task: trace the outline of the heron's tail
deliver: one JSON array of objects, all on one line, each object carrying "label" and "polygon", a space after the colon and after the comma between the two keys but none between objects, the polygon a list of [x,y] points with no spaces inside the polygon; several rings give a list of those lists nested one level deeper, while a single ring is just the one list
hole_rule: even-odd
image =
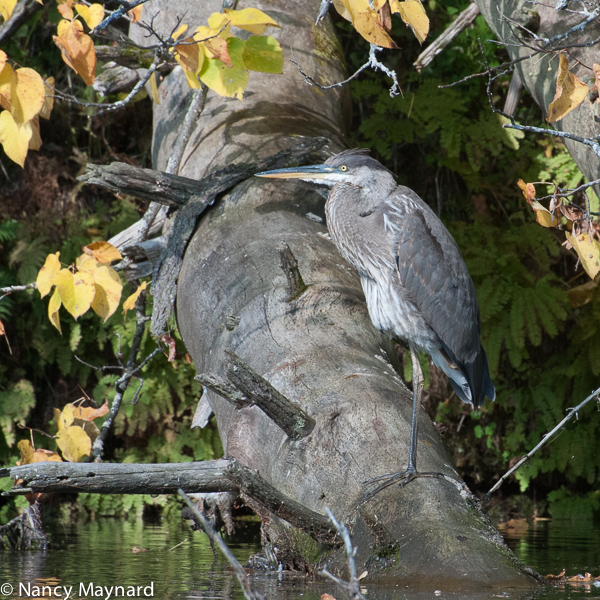
[{"label": "heron's tail", "polygon": [[495,400],[496,394],[495,387],[490,377],[488,360],[485,351],[482,346],[473,362],[463,363],[455,359],[453,353],[444,346],[435,354],[431,354],[434,363],[448,375],[452,388],[463,402],[472,404],[476,409],[482,406],[487,396],[491,401]]}]

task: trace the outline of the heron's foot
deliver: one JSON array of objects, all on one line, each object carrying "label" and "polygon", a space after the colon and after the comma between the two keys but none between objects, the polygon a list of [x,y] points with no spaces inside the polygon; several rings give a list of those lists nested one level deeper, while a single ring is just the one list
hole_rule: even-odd
[{"label": "heron's foot", "polygon": [[378,493],[397,482],[399,482],[399,487],[402,488],[415,479],[420,478],[430,478],[445,479],[450,481],[454,484],[464,485],[460,481],[451,475],[445,473],[431,472],[419,472],[414,468],[409,467],[404,471],[398,473],[385,475],[366,481],[365,485],[382,481],[380,485],[366,494],[364,500],[366,502],[372,498]]}]

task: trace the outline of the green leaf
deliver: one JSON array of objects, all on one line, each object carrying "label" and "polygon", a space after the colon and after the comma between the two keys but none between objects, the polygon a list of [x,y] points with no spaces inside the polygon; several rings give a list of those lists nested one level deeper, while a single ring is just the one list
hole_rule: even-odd
[{"label": "green leaf", "polygon": [[227,97],[235,97],[239,99],[243,99],[243,94],[248,82],[248,72],[244,63],[243,54],[245,44],[241,39],[233,37],[228,39],[228,50],[232,65],[231,67],[226,66],[223,62],[218,59],[209,59],[205,60],[199,76],[202,82],[219,95]]},{"label": "green leaf", "polygon": [[283,65],[283,54],[279,42],[270,36],[251,36],[245,43],[243,53],[244,63],[247,69],[254,71],[268,73],[282,73]]}]

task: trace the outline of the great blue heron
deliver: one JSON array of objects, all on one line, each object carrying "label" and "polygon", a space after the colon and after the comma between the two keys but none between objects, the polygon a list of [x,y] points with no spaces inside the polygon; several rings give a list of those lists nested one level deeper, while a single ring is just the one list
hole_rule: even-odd
[{"label": "great blue heron", "polygon": [[331,157],[324,164],[262,172],[256,176],[274,178],[295,178],[332,187],[325,208],[329,232],[340,253],[359,273],[371,320],[377,329],[409,344],[413,367],[413,405],[408,466],[405,471],[383,477],[387,480],[379,489],[403,478],[402,486],[418,475],[416,464],[417,436],[417,418],[422,386],[422,374],[417,354],[419,350],[427,352],[435,364],[447,374],[452,387],[461,400],[478,408],[483,404],[486,396],[495,400],[495,389],[490,377],[487,357],[480,341],[480,314],[473,284],[462,256],[452,236],[429,206],[411,189],[396,184],[393,174],[380,163],[359,149],[346,151]]}]

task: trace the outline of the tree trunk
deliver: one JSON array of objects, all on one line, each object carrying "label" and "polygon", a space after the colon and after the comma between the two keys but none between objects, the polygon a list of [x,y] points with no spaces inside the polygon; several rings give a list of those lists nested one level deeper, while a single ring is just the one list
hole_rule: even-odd
[{"label": "tree trunk", "polygon": [[[369,571],[364,583],[388,576],[427,588],[491,584],[530,586],[537,580],[506,547],[466,488],[443,479],[418,479],[401,489],[393,485],[365,503],[365,494],[374,487],[365,480],[402,469],[407,463],[412,397],[396,373],[397,356],[391,342],[376,331],[370,322],[358,276],[342,259],[314,214],[324,219],[324,193],[310,184],[250,179],[238,185],[203,215],[185,256],[178,283],[177,323],[199,373],[213,373],[225,380],[230,349],[315,421],[311,433],[298,439],[289,436],[257,406],[238,405],[208,391],[227,457],[255,470],[278,491],[322,516],[327,505],[339,519],[349,523],[356,547],[358,572]],[[284,75],[251,74],[244,102],[220,98],[210,92],[178,174],[196,179],[236,161],[250,162],[319,135],[331,139],[322,157],[341,150],[348,121],[348,91],[338,88],[327,91],[308,86],[289,59],[291,46],[304,71],[326,84],[344,79],[341,50],[328,19],[314,27],[320,0],[241,1],[237,8],[253,6],[269,13],[283,28],[271,33],[281,41],[285,54]],[[308,534],[276,517],[248,491],[246,498],[263,518],[263,542],[271,545],[278,562],[313,569],[326,562],[329,569],[345,571],[346,558],[341,548],[324,551]],[[191,96],[180,69],[175,69],[160,87],[161,105],[155,107],[153,155],[156,169],[164,169]],[[145,6],[145,16],[161,11],[155,25],[167,33],[181,14],[189,25],[204,24],[211,12],[221,10],[221,2],[157,1]],[[433,425],[421,409],[419,417],[419,469],[457,475]],[[284,241],[296,257],[307,290],[293,298],[277,250]]]},{"label": "tree trunk", "polygon": [[[567,11],[553,9],[557,2],[531,4],[525,0],[507,0],[500,2],[489,0],[473,0],[500,41],[508,44],[506,48],[512,60],[531,53],[532,49],[515,43],[514,31],[518,30],[514,22],[533,30],[538,36],[550,38],[567,31],[585,19],[579,15],[573,15]],[[548,108],[555,95],[559,60],[553,52],[520,62],[515,66],[525,87],[542,110],[544,119],[548,114]],[[561,131],[568,132],[584,138],[598,137],[599,128],[596,120],[598,113],[598,104],[590,102],[589,98],[560,121],[547,125]],[[588,181],[600,180],[600,160],[591,147],[565,138],[565,145]],[[592,71],[577,63],[589,66],[599,62],[596,45],[592,47],[573,48],[569,50],[568,57],[571,70],[586,83],[592,83],[594,78]],[[570,33],[568,37],[557,42],[554,46],[573,45],[588,43],[600,36],[600,26],[597,18],[581,30]],[[568,7],[579,11],[580,6],[576,3]]]}]

